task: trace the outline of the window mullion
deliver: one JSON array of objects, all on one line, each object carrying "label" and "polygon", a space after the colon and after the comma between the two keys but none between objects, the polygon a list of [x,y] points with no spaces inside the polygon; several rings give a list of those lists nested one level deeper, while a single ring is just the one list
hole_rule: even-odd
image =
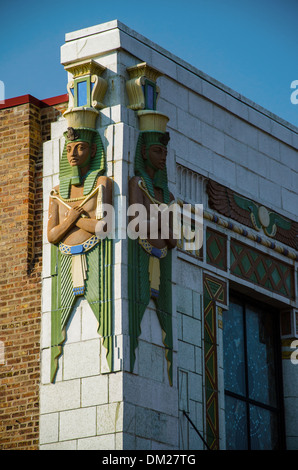
[{"label": "window mullion", "polygon": [[249,451],[251,447],[250,432],[250,420],[249,399],[249,393],[248,372],[248,363],[247,342],[247,338],[246,317],[246,305],[244,302],[242,306],[243,310],[243,327],[244,333],[243,331],[244,343],[244,358],[245,380],[245,385],[246,397],[245,395],[246,400],[247,424],[247,431],[248,447]]}]

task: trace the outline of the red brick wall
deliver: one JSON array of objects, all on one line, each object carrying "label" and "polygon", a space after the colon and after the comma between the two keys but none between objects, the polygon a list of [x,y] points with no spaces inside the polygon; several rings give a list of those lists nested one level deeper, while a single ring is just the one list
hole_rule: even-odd
[{"label": "red brick wall", "polygon": [[0,434],[0,449],[22,449],[29,450],[38,449],[39,429],[40,336],[41,298],[42,238],[42,142],[50,138],[50,123],[56,120],[60,113],[58,109],[67,107],[62,105],[55,107],[41,107],[38,100],[0,110],[0,266]]}]

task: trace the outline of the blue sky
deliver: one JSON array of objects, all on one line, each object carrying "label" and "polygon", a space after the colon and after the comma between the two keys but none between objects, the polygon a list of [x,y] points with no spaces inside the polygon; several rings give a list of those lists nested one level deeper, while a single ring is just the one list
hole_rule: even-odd
[{"label": "blue sky", "polygon": [[298,105],[291,104],[291,83],[298,78],[298,43],[297,38],[298,0],[187,0],[183,2],[176,0],[153,0],[142,2],[138,0],[87,1],[77,0],[51,0],[47,3],[40,0],[0,0],[0,80],[4,81],[6,98],[29,94],[42,99],[66,93],[66,73],[60,62],[60,47],[64,44],[65,33],[117,19],[187,62],[289,122],[298,126]]}]

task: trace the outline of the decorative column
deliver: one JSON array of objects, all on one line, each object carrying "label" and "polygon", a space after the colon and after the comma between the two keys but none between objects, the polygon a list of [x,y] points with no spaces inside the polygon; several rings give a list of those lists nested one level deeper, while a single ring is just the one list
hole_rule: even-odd
[{"label": "decorative column", "polygon": [[149,110],[156,110],[157,101],[159,96],[160,90],[156,83],[157,78],[163,75],[158,70],[150,66],[145,62],[133,66],[126,69],[131,79],[126,82],[126,88],[129,100],[129,108],[135,110],[140,110],[144,109]]},{"label": "decorative column", "polygon": [[67,89],[69,96],[69,106],[66,115],[71,111],[78,109],[82,109],[83,107],[95,110],[103,109],[106,106],[102,103],[107,89],[107,81],[100,76],[105,72],[105,68],[93,60],[86,60],[73,63],[65,66],[65,70],[72,75],[72,79],[67,83]]},{"label": "decorative column", "polygon": [[220,411],[220,407],[218,365],[218,346],[219,342],[218,335],[218,328],[222,329],[222,308],[227,308],[228,300],[228,291],[227,282],[206,273],[203,278],[204,290],[204,355],[205,377],[205,401],[206,433],[206,439],[208,446],[211,450],[219,450],[220,428],[219,417]]},{"label": "decorative column", "polygon": [[[42,351],[42,377],[40,391],[40,449],[62,449],[115,448],[117,437],[116,429],[121,433],[122,415],[117,407],[108,375],[113,370],[114,326],[113,290],[113,241],[107,232],[107,221],[104,215],[106,207],[113,207],[113,180],[107,176],[107,163],[101,133],[100,111],[107,86],[107,81],[100,76],[106,69],[93,60],[75,62],[65,67],[72,76],[68,84],[69,106],[62,117],[66,118],[52,125],[52,140],[46,143],[44,149],[44,181],[45,221],[43,286]],[[114,432],[106,424],[106,414],[116,413]]]},{"label": "decorative column", "polygon": [[[129,207],[139,204],[143,210],[139,218],[131,211],[128,222],[128,328],[130,359],[128,374],[124,378],[127,389],[127,403],[123,406],[134,407],[136,415],[136,428],[140,428],[143,419],[149,424],[140,433],[153,443],[164,442],[165,448],[171,449],[178,448],[178,402],[177,377],[177,339],[175,343],[176,313],[172,299],[172,252],[177,243],[170,236],[162,237],[158,228],[156,237],[150,238],[149,232],[132,237],[129,227],[136,223],[149,228],[150,210],[158,212],[160,207],[168,207],[175,200],[168,187],[166,159],[170,136],[167,130],[168,116],[156,110],[159,91],[156,80],[161,74],[146,63],[142,63],[127,69],[131,79],[125,84],[129,100],[129,108],[136,112],[139,132],[134,154],[133,169],[130,174],[129,185]],[[138,389],[138,394],[131,393]]]}]

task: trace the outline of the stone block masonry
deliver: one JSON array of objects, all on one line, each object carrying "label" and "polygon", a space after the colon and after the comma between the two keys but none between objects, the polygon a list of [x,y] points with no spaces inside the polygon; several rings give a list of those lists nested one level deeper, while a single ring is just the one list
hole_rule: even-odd
[{"label": "stone block masonry", "polygon": [[[200,450],[208,447],[226,449],[223,343],[224,312],[229,308],[229,289],[255,298],[279,309],[297,308],[297,302],[231,271],[231,249],[237,242],[246,246],[248,253],[261,253],[263,259],[284,261],[295,275],[293,285],[297,285],[297,262],[249,235],[231,216],[222,219],[211,206],[206,188],[209,179],[286,218],[297,221],[297,129],[116,21],[67,34],[61,50],[62,65],[91,59],[105,68],[103,75],[109,85],[96,127],[102,140],[107,161],[107,175],[114,180],[114,206],[119,237],[113,243],[113,366],[110,370],[103,339],[98,335],[98,323],[86,299],[78,299],[65,330],[66,335],[54,383],[51,382],[51,247],[47,239],[49,192],[59,182],[59,159],[64,145],[63,134],[67,127],[66,119],[57,119],[67,107],[66,98],[41,102],[29,96],[0,106],[1,300],[0,372],[1,375],[0,449],[40,449],[40,450]],[[134,175],[134,159],[139,130],[137,113],[128,107],[128,68],[145,61],[163,75],[157,79],[160,94],[156,109],[170,118],[167,128],[171,138],[168,146],[167,170],[169,186],[176,199],[205,207],[203,249],[190,252],[182,240],[172,254],[172,382],[169,382],[162,328],[152,299],[140,322],[135,361],[131,371],[129,299],[130,300],[127,275],[130,261],[126,233],[127,226],[123,200],[128,196],[129,180]],[[284,366],[283,375],[286,435],[288,448],[298,448],[294,409],[297,410],[297,395],[292,377],[295,377],[293,366],[289,362]],[[249,234],[269,239],[262,227],[259,233],[251,227]],[[211,248],[206,235],[214,234]]]},{"label": "stone block masonry", "polygon": [[[227,284],[220,282],[215,285],[228,289],[229,273],[206,262],[206,242],[198,258],[182,247],[174,252],[172,273],[173,291],[173,385],[169,386],[161,332],[154,305],[149,305],[142,318],[133,371],[129,368],[129,323],[127,274],[128,260],[126,239],[115,241],[114,287],[115,315],[114,323],[116,368],[110,374],[101,364],[103,355],[97,337],[83,339],[74,328],[79,316],[77,311],[70,324],[55,384],[50,384],[47,378],[49,348],[48,334],[50,305],[46,300],[43,304],[44,335],[43,344],[43,379],[41,383],[41,449],[164,449],[204,449],[199,433],[215,448],[225,449],[225,422],[223,364],[222,306],[212,303],[211,316],[206,317],[203,275],[205,271],[226,279]],[[133,175],[133,164],[139,128],[137,116],[133,109],[127,109],[128,99],[125,88],[129,67],[144,62],[162,73],[157,82],[160,92],[156,110],[169,116],[167,127],[170,137],[167,165],[169,186],[175,197],[193,204],[201,203],[208,209],[208,197],[205,187],[207,178],[214,180],[284,216],[297,219],[295,208],[297,183],[296,146],[297,129],[209,77],[119,22],[115,21],[67,34],[61,50],[62,65],[91,58],[104,67],[108,88],[98,125],[106,152],[108,175],[114,179],[114,204],[118,215],[121,199],[128,194],[128,181]],[[64,129],[62,121],[52,128],[51,140],[44,148],[44,183],[45,195],[56,178],[59,144]],[[44,293],[49,292],[50,278],[47,266],[49,249],[45,240],[44,249]],[[205,337],[207,320],[212,323],[210,356],[212,360],[208,364]],[[194,427],[185,419],[185,413],[189,414]],[[211,417],[211,401],[215,411]],[[84,307],[82,318],[88,313]]]},{"label": "stone block masonry", "polygon": [[1,268],[0,283],[1,289],[0,312],[0,337],[1,353],[0,376],[1,380],[0,391],[0,449],[23,450],[38,449],[39,431],[39,399],[40,361],[40,320],[41,298],[42,236],[42,217],[43,203],[42,180],[42,143],[49,138],[50,123],[60,115],[60,111],[54,107],[50,107],[29,95],[8,101],[0,108],[0,152],[1,156],[0,177],[0,217],[1,235],[0,248]]}]

